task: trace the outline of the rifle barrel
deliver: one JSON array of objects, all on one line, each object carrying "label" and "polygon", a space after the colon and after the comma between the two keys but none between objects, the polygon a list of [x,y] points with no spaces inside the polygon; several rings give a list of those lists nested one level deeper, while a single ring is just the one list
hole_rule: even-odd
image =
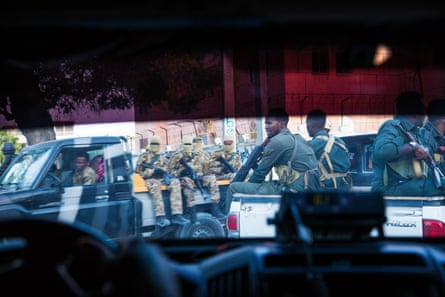
[{"label": "rifle barrel", "polygon": [[267,137],[266,139],[261,145],[257,145],[249,156],[245,163],[243,163],[243,164],[236,174],[232,180],[232,182],[237,182],[244,181],[248,174],[251,168],[256,168],[258,165],[259,160],[261,159],[264,148],[270,140]]},{"label": "rifle barrel", "polygon": [[202,195],[203,194],[204,196],[204,190],[201,183],[193,169],[187,162],[184,158],[183,156],[179,161],[181,165],[182,165],[185,167],[189,174],[191,178],[199,189]]},{"label": "rifle barrel", "polygon": [[[425,151],[427,156],[425,161],[428,166],[429,166],[432,172],[431,176],[433,180],[436,187],[437,188],[441,188],[442,186],[441,181],[441,177],[444,177],[444,174],[436,164],[433,158],[430,153],[426,149]],[[422,147],[417,141],[412,134],[407,131],[399,124],[398,126],[401,130],[410,140],[410,144],[414,144],[413,145]]]}]

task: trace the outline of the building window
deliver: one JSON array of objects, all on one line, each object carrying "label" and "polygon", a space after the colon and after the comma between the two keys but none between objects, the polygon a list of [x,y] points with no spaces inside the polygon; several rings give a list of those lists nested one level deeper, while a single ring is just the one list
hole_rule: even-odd
[{"label": "building window", "polygon": [[351,73],[352,71],[350,64],[347,57],[346,53],[342,52],[340,53],[336,53],[336,73]]},{"label": "building window", "polygon": [[317,73],[325,73],[329,72],[329,59],[328,52],[313,52],[312,55],[312,72]]}]

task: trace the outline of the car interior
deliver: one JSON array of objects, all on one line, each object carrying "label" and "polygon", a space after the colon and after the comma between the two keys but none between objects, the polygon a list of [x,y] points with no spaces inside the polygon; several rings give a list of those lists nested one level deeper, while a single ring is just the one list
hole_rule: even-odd
[{"label": "car interior", "polygon": [[[266,222],[275,229],[275,236],[264,238],[230,238],[148,239],[137,236],[112,239],[85,223],[12,216],[0,218],[0,296],[68,296],[85,297],[128,296],[141,297],[304,296],[325,297],[354,296],[434,297],[445,296],[445,238],[387,238],[382,230],[386,220],[384,200],[382,194],[364,191],[327,191],[319,193],[287,193],[282,195],[278,212]],[[30,85],[20,81],[19,71],[42,71],[38,65],[63,65],[67,60],[84,62],[101,55],[104,61],[117,61],[130,68],[149,52],[163,52],[173,48],[181,50],[219,52],[236,51],[241,73],[259,84],[246,91],[255,98],[263,92],[255,69],[264,65],[271,81],[281,76],[274,67],[283,64],[273,54],[262,56],[264,60],[257,60],[260,49],[273,53],[284,48],[289,52],[317,48],[342,48],[348,62],[342,66],[352,69],[367,69],[373,66],[377,44],[384,44],[401,48],[404,59],[396,60],[386,68],[389,77],[406,76],[404,69],[416,69],[415,76],[399,89],[419,88],[419,81],[429,80],[436,94],[445,94],[444,59],[445,10],[436,1],[369,1],[355,4],[343,1],[230,1],[220,2],[192,1],[128,1],[121,3],[77,1],[73,3],[19,1],[6,1],[0,4],[0,28],[3,39],[0,49],[1,61],[0,104],[10,100],[7,91],[13,90],[32,94],[36,89],[22,90]],[[372,144],[376,130],[371,133],[343,138],[348,144],[357,186],[368,186],[372,175]],[[347,115],[368,115],[371,123],[381,113],[393,110],[394,98],[379,97],[378,78],[374,78],[359,87],[375,89],[376,96],[366,97],[366,103],[354,102]],[[282,94],[259,103],[236,97],[234,116],[241,118],[252,117],[262,119],[269,107],[279,104],[286,95],[281,89]],[[191,99],[177,108],[182,109],[192,106],[190,114],[162,112],[153,115],[154,119],[225,118],[224,109],[214,106],[196,111]],[[319,93],[304,94],[290,106],[292,115],[300,115],[306,104],[313,104],[315,95],[326,99],[326,106],[331,106],[331,91],[323,86],[328,80],[318,73],[315,85]],[[100,169],[104,161],[98,146],[90,155],[99,184],[110,178]],[[439,74],[422,76],[423,57],[419,54],[425,49],[434,49],[435,55],[427,58],[438,62],[431,68]],[[323,54],[307,55],[294,65],[316,65],[318,70],[325,68]],[[28,115],[35,113],[35,102],[24,100],[21,105]],[[15,202],[8,195],[0,193],[0,206],[7,208]],[[149,109],[162,104],[157,98],[166,94],[156,94],[145,108]],[[121,69],[103,66],[99,71],[119,73]],[[340,79],[338,84],[347,89],[356,90],[357,86],[348,84]],[[71,154],[64,156],[60,164],[68,164]],[[172,73],[170,65],[162,65],[161,70]],[[290,76],[299,74],[296,67],[289,70]],[[234,78],[243,89],[243,77]],[[120,108],[119,102],[109,102],[109,106]],[[344,113],[343,106],[332,110]],[[53,84],[54,94],[58,92],[57,84]],[[184,86],[177,79],[178,90]],[[106,84],[101,80],[95,84]]]}]

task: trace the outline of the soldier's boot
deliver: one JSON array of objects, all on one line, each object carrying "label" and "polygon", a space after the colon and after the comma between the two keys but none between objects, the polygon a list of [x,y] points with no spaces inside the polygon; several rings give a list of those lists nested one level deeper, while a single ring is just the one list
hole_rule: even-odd
[{"label": "soldier's boot", "polygon": [[227,217],[226,216],[222,211],[218,203],[212,203],[211,207],[211,211],[212,215],[216,217],[219,220],[223,220]]},{"label": "soldier's boot", "polygon": [[199,222],[197,218],[196,209],[193,205],[192,207],[187,207],[187,211],[190,217],[190,220],[192,224],[199,224]]},{"label": "soldier's boot", "polygon": [[167,219],[165,215],[164,217],[163,215],[161,216],[157,216],[156,219],[156,225],[158,225],[160,227],[165,227],[170,225],[171,224],[170,220]]},{"label": "soldier's boot", "polygon": [[180,214],[174,214],[171,219],[171,223],[174,224],[184,225],[190,223],[190,220],[189,220],[182,215]]}]

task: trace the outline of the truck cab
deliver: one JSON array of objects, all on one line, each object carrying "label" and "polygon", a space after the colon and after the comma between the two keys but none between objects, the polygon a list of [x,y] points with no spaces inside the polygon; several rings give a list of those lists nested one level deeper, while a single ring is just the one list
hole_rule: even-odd
[{"label": "truck cab", "polygon": [[346,144],[348,148],[350,154],[351,166],[350,174],[352,179],[353,190],[358,191],[368,191],[370,190],[373,173],[372,162],[372,148],[376,135],[375,131],[374,133],[366,133],[344,136],[340,137]]},{"label": "truck cab", "polygon": [[[69,223],[78,222],[84,223],[100,230],[112,238],[136,233],[138,223],[135,219],[138,201],[132,198],[132,165],[127,152],[127,143],[125,138],[117,137],[83,137],[68,139],[56,140],[33,145],[23,149],[0,178],[0,217],[11,217],[34,216],[46,219],[65,221]],[[96,179],[93,184],[73,185],[73,174],[75,167],[75,158],[81,151],[89,156],[89,166],[95,171]]]}]

